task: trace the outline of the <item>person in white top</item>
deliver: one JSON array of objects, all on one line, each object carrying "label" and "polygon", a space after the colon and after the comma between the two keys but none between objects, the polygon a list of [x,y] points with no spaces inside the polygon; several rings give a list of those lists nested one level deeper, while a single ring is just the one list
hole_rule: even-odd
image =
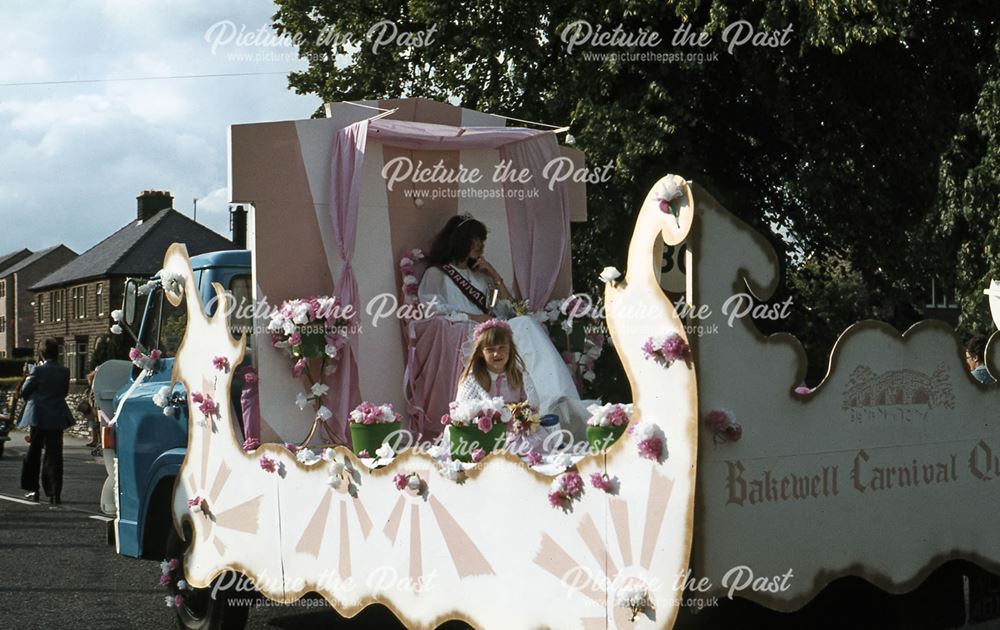
[{"label": "person in white top", "polygon": [[[588,413],[581,401],[568,368],[540,323],[530,316],[515,316],[509,302],[514,297],[502,278],[483,255],[488,230],[484,224],[468,215],[459,215],[451,218],[435,238],[427,257],[428,267],[421,280],[418,291],[420,301],[426,303],[435,302],[434,313],[456,321],[468,321],[470,326],[498,317],[506,319],[513,332],[514,339],[537,394],[539,413],[559,415],[561,427],[571,432],[575,440],[585,440]],[[463,362],[468,361],[472,344],[468,344],[463,350]]]}]

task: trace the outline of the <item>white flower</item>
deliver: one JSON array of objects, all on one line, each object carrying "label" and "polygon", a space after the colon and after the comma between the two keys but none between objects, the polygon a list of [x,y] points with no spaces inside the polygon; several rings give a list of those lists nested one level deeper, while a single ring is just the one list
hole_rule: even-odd
[{"label": "white flower", "polygon": [[303,325],[309,323],[309,317],[308,312],[309,304],[304,302],[298,302],[293,306],[292,313],[293,313],[292,320],[295,324]]},{"label": "white flower", "polygon": [[299,392],[296,396],[295,401],[296,406],[302,411],[308,404],[308,399],[307,395],[303,392]]},{"label": "white flower", "polygon": [[338,350],[336,346],[331,344],[326,344],[324,350],[325,355],[330,358],[334,358],[338,355]]},{"label": "white flower", "polygon": [[426,452],[431,458],[436,459],[443,457],[446,453],[445,449],[439,444],[434,444],[426,448]]},{"label": "white flower", "polygon": [[112,311],[110,315],[113,321],[117,322],[121,322],[123,318],[123,312],[120,308]]},{"label": "white flower", "polygon": [[139,296],[145,296],[149,294],[158,284],[158,282],[154,280],[150,280],[138,288],[137,292]]},{"label": "white flower", "polygon": [[411,255],[416,258],[420,259],[424,257],[424,255],[421,249],[417,248],[414,248],[416,249],[411,250]]},{"label": "white flower", "polygon": [[164,560],[160,562],[160,564],[161,574],[165,576],[169,575],[169,570],[170,572],[168,561]]},{"label": "white flower", "polygon": [[168,406],[169,402],[170,390],[170,386],[163,386],[152,396],[152,402],[157,406],[163,408]]},{"label": "white flower", "polygon": [[407,257],[402,257],[399,262],[400,266],[406,265],[410,265],[414,264],[414,262],[411,258]]},{"label": "white flower", "polygon": [[118,335],[122,334],[123,331],[121,326],[120,325],[116,323],[110,327],[110,332],[113,334]]},{"label": "white flower", "polygon": [[163,408],[163,415],[166,416],[172,416],[174,412],[174,407],[170,405],[168,405]]},{"label": "white flower", "polygon": [[335,364],[331,364],[324,367],[323,371],[324,375],[330,375],[336,372],[337,367]]},{"label": "white flower", "polygon": [[554,456],[552,462],[555,466],[566,469],[572,465],[572,456],[568,453],[564,452],[560,452]]},{"label": "white flower", "polygon": [[174,607],[174,602],[173,597],[172,597],[168,595],[164,597],[165,603],[167,607]]},{"label": "white flower", "polygon": [[586,370],[582,375],[583,379],[588,382],[593,382],[596,378],[596,374],[591,370]]},{"label": "white flower", "polygon": [[202,510],[201,505],[202,504],[198,503],[197,504],[190,506],[190,510],[195,513],[200,513]]},{"label": "white flower", "polygon": [[327,448],[322,451],[322,459],[329,462],[333,462],[335,458],[336,453],[333,448]]},{"label": "white flower", "polygon": [[566,319],[561,323],[560,328],[567,333],[571,333],[573,329],[573,323],[571,319]]},{"label": "white flower", "polygon": [[393,458],[395,453],[390,445],[386,442],[381,445],[375,452],[376,456],[380,459],[389,459]]},{"label": "white flower", "polygon": [[662,182],[658,187],[656,195],[656,198],[670,201],[682,195],[682,189],[677,183],[675,176],[667,176],[666,181]]},{"label": "white flower", "polygon": [[325,406],[321,405],[318,410],[316,414],[316,418],[322,421],[326,421],[331,419],[333,414],[331,410]]},{"label": "white flower", "polygon": [[621,272],[616,268],[612,266],[606,266],[602,271],[600,275],[600,280],[604,282],[604,283],[613,282],[621,277]]},{"label": "white flower", "polygon": [[186,590],[188,589],[188,585],[186,581],[182,579],[177,582],[177,588],[180,590]]},{"label": "white flower", "polygon": [[282,332],[286,335],[292,335],[296,330],[296,324],[289,320],[282,320]]},{"label": "white flower", "polygon": [[334,476],[339,478],[342,474],[346,467],[344,462],[334,461],[330,467],[330,475]]},{"label": "white flower", "polygon": [[657,437],[657,425],[650,422],[643,422],[636,427],[633,432],[637,440],[640,441]]},{"label": "white flower", "polygon": [[561,492],[562,488],[561,482],[559,477],[555,477],[550,484],[550,490],[553,492]]},{"label": "white flower", "polygon": [[296,459],[301,463],[307,465],[312,465],[321,461],[321,457],[310,449],[305,448],[297,451],[296,454]]},{"label": "white flower", "polygon": [[408,477],[407,484],[408,488],[415,491],[420,489],[421,481],[419,477],[415,474]]},{"label": "white flower", "polygon": [[403,282],[404,285],[414,285],[418,284],[416,277],[412,275],[408,275],[404,277]]},{"label": "white flower", "polygon": [[329,387],[327,385],[320,383],[314,383],[311,388],[311,392],[314,397],[321,397],[325,395],[329,391]]},{"label": "white flower", "polygon": [[614,596],[617,607],[624,608],[645,609],[649,604],[648,594],[643,588],[634,588],[632,589],[619,589]]},{"label": "white flower", "polygon": [[327,484],[331,486],[331,487],[335,489],[339,488],[339,487],[343,480],[340,475],[331,475],[327,479]]}]

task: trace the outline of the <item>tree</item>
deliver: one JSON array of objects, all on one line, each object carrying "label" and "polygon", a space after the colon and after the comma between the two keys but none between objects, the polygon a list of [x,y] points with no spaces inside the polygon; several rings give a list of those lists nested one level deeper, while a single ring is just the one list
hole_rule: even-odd
[{"label": "tree", "polygon": [[[611,7],[589,0],[570,2],[397,1],[325,3],[302,0],[279,0],[274,26],[281,33],[302,34],[309,69],[289,75],[291,88],[329,101],[407,96],[449,99],[467,107],[534,120],[566,124],[591,165],[614,164],[612,181],[588,188],[589,221],[574,228],[574,274],[580,290],[597,290],[597,273],[604,265],[622,263],[638,206],[650,185],[667,172],[679,173],[704,185],[731,211],[769,236],[789,268],[803,251],[837,258],[860,277],[865,289],[858,303],[840,302],[837,318],[851,321],[877,313],[902,330],[918,319],[930,277],[949,266],[955,252],[977,259],[961,287],[979,282],[986,264],[968,244],[973,239],[965,225],[981,223],[996,192],[996,47],[1000,33],[995,7],[988,1],[847,0],[835,3],[737,3],[730,0],[635,0]],[[591,26],[628,33],[657,32],[664,41],[655,51],[718,53],[718,59],[642,62],[613,57],[593,58],[593,53],[645,51],[649,49],[581,46],[569,51],[562,36],[581,19]],[[393,20],[401,32],[434,29],[433,44],[417,48],[386,46],[374,51],[363,36],[380,19]],[[739,46],[730,52],[721,39],[728,25],[743,19],[757,31],[781,32],[791,25],[790,43],[784,47]],[[676,28],[686,24],[712,38],[709,48],[691,48],[672,41]],[[833,345],[818,329],[794,330],[808,347]],[[321,33],[338,35],[334,47],[317,40]],[[973,295],[963,288],[963,308],[973,309]],[[953,215],[950,232],[936,223]],[[792,239],[776,237],[774,229],[786,230]]]}]

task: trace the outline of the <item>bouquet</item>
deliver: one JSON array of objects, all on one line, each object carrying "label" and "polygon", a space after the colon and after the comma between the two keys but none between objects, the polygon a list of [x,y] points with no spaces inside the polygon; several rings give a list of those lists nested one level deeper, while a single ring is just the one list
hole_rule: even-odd
[{"label": "bouquet", "polygon": [[618,427],[627,425],[630,420],[632,412],[632,404],[609,404],[602,405],[589,405],[588,410],[591,414],[587,421],[588,426],[607,427]]},{"label": "bouquet", "polygon": [[497,424],[508,424],[511,419],[511,411],[500,396],[489,399],[456,401],[449,404],[449,413],[442,417],[442,424],[460,427],[475,426],[485,433],[490,431]]},{"label": "bouquet", "polygon": [[511,416],[509,427],[512,432],[518,434],[527,434],[536,432],[540,425],[540,417],[535,409],[530,406],[528,402],[521,402],[507,405]]},{"label": "bouquet", "polygon": [[351,423],[364,425],[385,424],[397,422],[401,419],[401,415],[395,412],[391,403],[376,406],[368,402],[363,402],[350,413],[348,418]]}]

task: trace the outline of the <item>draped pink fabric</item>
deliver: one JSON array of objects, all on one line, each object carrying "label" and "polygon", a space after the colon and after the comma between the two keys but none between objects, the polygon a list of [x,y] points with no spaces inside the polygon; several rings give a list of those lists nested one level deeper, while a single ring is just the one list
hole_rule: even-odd
[{"label": "draped pink fabric", "polygon": [[546,166],[561,155],[553,134],[543,134],[503,145],[500,149],[501,158],[509,161],[516,169],[527,168],[533,177],[526,183],[504,181],[506,208],[515,278],[523,298],[528,299],[534,308],[542,308],[551,298],[568,243],[569,213],[568,197],[565,186],[560,183],[550,186],[545,173]]},{"label": "draped pink fabric", "polygon": [[[498,150],[502,159],[510,160],[513,170],[528,169],[532,176],[531,182],[516,185],[504,183],[504,188],[515,193],[505,197],[515,279],[522,295],[539,308],[551,298],[569,239],[569,210],[565,187],[560,183],[551,188],[543,175],[546,165],[560,155],[554,132],[513,127],[462,127],[397,120],[378,119],[357,123],[340,131],[333,142],[331,166],[330,209],[339,254],[346,263],[336,285],[336,296],[345,303],[359,305],[357,285],[350,262],[353,255],[365,148],[368,139],[390,146],[414,150]],[[439,418],[455,395],[461,344],[468,327],[436,319],[414,324],[407,343],[407,398],[414,419],[412,429],[424,434],[424,439],[440,434]],[[360,402],[356,355],[356,335],[352,335],[337,372],[329,384],[336,406],[333,410],[337,438],[348,439],[345,428],[347,413]]]},{"label": "draped pink fabric", "polygon": [[439,419],[447,411],[449,403],[454,399],[461,368],[461,350],[470,326],[461,322],[452,322],[442,317],[435,317],[427,320],[408,323],[412,336],[408,345],[406,396],[410,421],[408,429],[419,437],[420,441],[436,439],[443,429]]},{"label": "draped pink fabric", "polygon": [[246,440],[254,439],[259,443],[261,438],[260,423],[260,412],[258,384],[255,379],[251,382],[245,382],[240,394],[240,399],[243,422],[244,436]]},{"label": "draped pink fabric", "polygon": [[[339,255],[344,262],[342,270],[336,282],[334,294],[343,305],[354,305],[355,312],[363,308],[358,299],[358,289],[351,261],[354,253],[361,182],[367,137],[368,120],[343,128],[334,139],[331,163],[330,198],[330,214]],[[327,423],[327,427],[335,441],[350,444],[350,435],[347,429],[348,413],[361,402],[356,355],[357,335],[352,329],[348,334],[349,344],[341,350],[337,371],[325,379],[330,387],[333,417]]]}]

